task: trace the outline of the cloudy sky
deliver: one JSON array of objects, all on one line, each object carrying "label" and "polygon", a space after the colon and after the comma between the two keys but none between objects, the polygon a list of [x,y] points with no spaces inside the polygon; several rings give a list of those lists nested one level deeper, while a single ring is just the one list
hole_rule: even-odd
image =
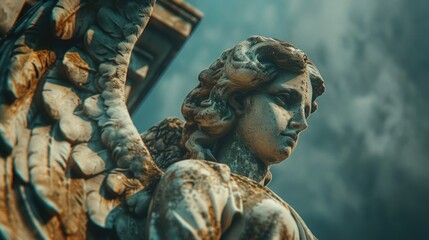
[{"label": "cloudy sky", "polygon": [[206,14],[200,25],[156,86],[133,116],[136,125],[141,132],[168,116],[180,116],[180,106],[187,93],[196,85],[199,72],[210,65],[224,49],[229,48],[251,35],[261,35],[287,40],[305,51],[318,67],[326,81],[327,91],[319,100],[319,109],[309,120],[309,129],[302,134],[299,145],[290,159],[272,168],[273,178],[270,187],[297,210],[318,238],[323,239],[405,239],[420,238],[429,239],[429,136],[429,109],[426,105],[429,101],[429,59],[429,22],[426,15],[429,11],[429,0],[360,0],[256,0],[252,1],[240,0],[231,1],[225,0],[187,0]]}]

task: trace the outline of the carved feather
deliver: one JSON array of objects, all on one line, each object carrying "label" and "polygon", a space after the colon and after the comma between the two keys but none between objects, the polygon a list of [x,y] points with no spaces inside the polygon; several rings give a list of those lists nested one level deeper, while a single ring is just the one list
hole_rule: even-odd
[{"label": "carved feather", "polygon": [[117,212],[112,212],[113,208],[119,210],[120,200],[116,198],[117,199],[108,199],[105,190],[102,186],[105,176],[103,175],[98,175],[94,177],[87,180],[85,185],[86,199],[86,206],[90,219],[96,224],[101,227],[106,228],[113,228],[113,222],[116,216]]},{"label": "carved feather", "polygon": [[30,182],[37,196],[48,212],[52,214],[59,213],[59,209],[56,201],[54,192],[57,186],[52,186],[51,178],[53,177],[51,173],[49,160],[49,156],[50,134],[51,126],[38,126],[33,129],[32,132],[29,145],[29,160]]},{"label": "carved feather", "polygon": [[71,166],[74,172],[80,177],[87,178],[102,173],[107,170],[111,169],[114,165],[110,157],[110,152],[94,145],[101,143],[90,143],[92,144],[85,143],[74,146],[71,156]]},{"label": "carved feather", "polygon": [[86,199],[84,186],[85,182],[83,179],[67,178],[64,190],[64,195],[61,214],[61,221],[63,225],[63,230],[65,235],[72,236],[76,239],[84,239],[86,235],[87,228],[86,227],[88,221],[86,217],[86,205],[85,199]]},{"label": "carved feather", "polygon": [[26,183],[28,183],[30,179],[29,173],[28,158],[28,148],[31,131],[28,129],[23,129],[18,140],[18,142],[14,149],[13,153],[14,161],[14,171],[20,179],[22,181]]},{"label": "carved feather", "polygon": [[[96,11],[94,11],[97,7],[98,1],[72,0],[59,0],[56,4],[52,11],[52,19],[54,27],[54,32],[57,37],[61,39],[66,40],[76,37],[82,36],[82,35],[93,22],[95,17]],[[79,14],[81,16],[76,16]]]},{"label": "carved feather", "polygon": [[65,53],[62,64],[63,64],[66,75],[68,80],[69,80],[77,87],[93,93],[100,91],[96,84],[93,80],[96,73],[96,67],[92,59],[85,53],[80,49],[76,47],[73,47]]},{"label": "carved feather", "polygon": [[127,25],[127,21],[111,8],[101,8],[97,15],[97,19],[100,26],[102,30],[110,36],[117,39],[119,38],[123,38],[124,36],[123,31],[122,33],[122,28],[126,23]]},{"label": "carved feather", "polygon": [[80,105],[80,99],[78,95],[74,92],[72,88],[67,86],[59,81],[49,77],[44,85],[42,94],[44,106],[46,111],[52,119],[57,120],[61,120],[65,118],[69,117],[74,114],[76,107]]}]

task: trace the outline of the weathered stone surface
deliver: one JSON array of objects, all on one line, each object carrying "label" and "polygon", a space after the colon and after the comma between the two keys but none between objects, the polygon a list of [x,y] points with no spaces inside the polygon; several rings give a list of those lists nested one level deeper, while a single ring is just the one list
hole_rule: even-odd
[{"label": "weathered stone surface", "polygon": [[[295,211],[265,186],[271,178],[270,165],[283,161],[290,156],[297,143],[300,133],[307,128],[307,118],[315,109],[315,99],[324,92],[324,82],[317,69],[302,51],[283,41],[257,36],[251,37],[224,52],[211,66],[200,74],[198,86],[186,97],[182,109],[186,122],[170,117],[140,136],[131,120],[126,103],[127,91],[126,82],[133,49],[149,20],[154,4],[152,0],[107,1],[47,0],[35,5],[1,46],[0,67],[0,115],[0,239],[79,239],[92,238],[97,235],[106,238],[114,236],[125,239],[316,239]],[[179,12],[178,17],[154,18],[170,29],[180,28],[180,39],[190,35],[194,13],[186,5],[183,11],[173,8],[181,1],[161,2],[158,16],[170,16],[171,12]]]},{"label": "weathered stone surface", "polygon": [[[127,197],[148,185],[152,179],[157,179],[161,172],[152,159],[132,122],[126,107],[124,92],[127,71],[131,56],[131,51],[149,20],[155,0],[127,1],[117,5],[115,1],[53,1],[47,0],[34,5],[17,25],[0,47],[2,54],[0,58],[0,95],[1,163],[7,163],[2,181],[0,199],[0,238],[29,239],[70,239],[81,239],[92,233],[86,231],[88,219],[110,232],[122,198]],[[104,182],[120,167],[125,167],[128,174],[123,184],[125,196],[110,196]],[[117,35],[115,23],[112,19],[120,19],[122,35]],[[86,35],[92,36],[85,48]],[[134,169],[129,168],[133,162],[137,162]]]}]

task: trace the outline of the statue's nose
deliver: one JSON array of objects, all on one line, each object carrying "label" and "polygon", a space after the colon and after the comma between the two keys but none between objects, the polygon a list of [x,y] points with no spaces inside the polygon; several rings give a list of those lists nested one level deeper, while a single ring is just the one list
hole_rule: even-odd
[{"label": "statue's nose", "polygon": [[291,128],[296,129],[298,133],[302,131],[308,127],[307,120],[306,122],[305,114],[303,109],[297,111],[294,115],[292,119],[289,124]]}]

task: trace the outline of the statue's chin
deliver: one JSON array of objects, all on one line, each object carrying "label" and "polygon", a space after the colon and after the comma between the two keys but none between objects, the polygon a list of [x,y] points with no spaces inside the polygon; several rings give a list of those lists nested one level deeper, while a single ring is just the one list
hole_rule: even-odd
[{"label": "statue's chin", "polygon": [[275,164],[278,164],[284,161],[292,154],[293,148],[294,147],[288,146],[283,147],[285,148],[279,149],[279,150],[277,154],[271,154],[269,158],[267,158],[263,161],[267,166]]}]

